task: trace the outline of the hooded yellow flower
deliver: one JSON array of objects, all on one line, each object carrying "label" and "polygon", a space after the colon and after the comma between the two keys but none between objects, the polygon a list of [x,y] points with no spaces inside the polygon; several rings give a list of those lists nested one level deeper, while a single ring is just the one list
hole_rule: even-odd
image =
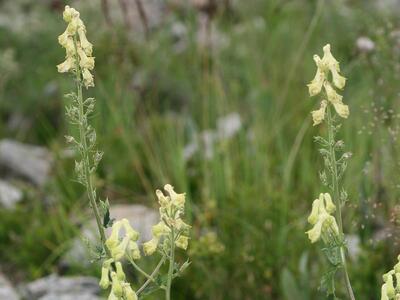
[{"label": "hooded yellow flower", "polygon": [[[106,246],[109,250],[113,259],[116,261],[121,260],[125,255],[129,254],[132,259],[140,259],[140,253],[138,247],[136,243],[139,237],[139,233],[134,230],[130,225],[128,219],[123,219],[114,223],[112,227],[112,232],[110,236],[105,243]],[[120,241],[120,234],[122,229],[124,229],[125,233],[124,237]]]},{"label": "hooded yellow flower", "polygon": [[[336,92],[334,87],[339,89],[343,89],[346,82],[346,78],[340,75],[340,71],[339,62],[332,56],[330,45],[328,44],[323,47],[324,56],[323,54],[322,60],[317,54],[313,58],[317,67],[316,75],[312,81],[307,85],[308,87],[310,96],[314,96],[320,94],[323,87],[327,97],[328,103],[324,99],[319,110],[312,111],[312,115],[314,123],[313,126],[320,124],[324,120],[326,107],[329,103],[333,105],[336,111],[340,117],[345,118],[349,117],[349,110],[348,106],[343,104],[341,95]],[[331,74],[331,82],[329,78],[329,74]]]},{"label": "hooded yellow flower", "polygon": [[69,72],[75,72],[80,71],[80,77],[83,84],[86,88],[94,86],[93,74],[90,71],[94,69],[94,57],[92,57],[92,44],[86,39],[86,29],[84,24],[80,17],[79,12],[67,5],[64,10],[63,17],[64,21],[68,24],[66,30],[58,38],[59,43],[66,51],[66,56],[65,61],[57,66],[58,72],[62,73]]},{"label": "hooded yellow flower", "polygon": [[331,196],[327,193],[321,193],[318,199],[314,200],[312,205],[312,209],[311,213],[308,218],[308,222],[314,227],[312,229],[306,232],[311,242],[313,243],[317,241],[322,237],[325,242],[329,242],[332,238],[336,238],[339,234],[339,230],[335,218],[331,215],[335,210],[336,208],[332,201]]},{"label": "hooded yellow flower", "polygon": [[179,194],[175,192],[173,187],[168,184],[163,187],[168,194],[166,196],[162,191],[158,190],[156,192],[160,206],[160,222],[152,227],[152,232],[153,236],[151,240],[143,244],[143,250],[146,255],[151,255],[156,251],[159,244],[162,240],[170,241],[169,237],[172,232],[174,233],[174,243],[178,248],[186,249],[188,244],[188,236],[187,236],[190,226],[183,221],[181,217],[184,213],[185,197],[184,193]]},{"label": "hooded yellow flower", "polygon": [[321,105],[319,109],[311,112],[313,120],[313,126],[315,126],[319,124],[324,120],[327,106],[328,104],[326,100],[322,100],[321,103]]},{"label": "hooded yellow flower", "polygon": [[394,267],[394,268],[387,273],[382,276],[383,278],[384,284],[382,285],[381,292],[381,300],[396,300],[400,299],[400,254],[398,257],[398,262]]}]

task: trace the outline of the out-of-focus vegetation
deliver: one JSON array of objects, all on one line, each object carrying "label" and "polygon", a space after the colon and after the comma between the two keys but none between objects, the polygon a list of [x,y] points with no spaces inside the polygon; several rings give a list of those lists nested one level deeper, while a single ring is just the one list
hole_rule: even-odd
[{"label": "out-of-focus vegetation", "polygon": [[[65,55],[56,40],[64,25],[60,17],[64,4],[76,5],[85,19],[96,57],[95,88],[88,92],[98,100],[94,121],[100,146],[105,153],[96,182],[103,198],[109,197],[111,203],[139,203],[149,206],[155,205],[153,190],[170,181],[179,191],[187,191],[188,207],[187,214],[193,227],[190,270],[175,283],[174,299],[322,299],[324,295],[317,290],[324,260],[315,247],[310,247],[305,234],[306,220],[312,201],[320,192],[318,170],[321,163],[312,138],[321,129],[313,127],[309,112],[319,104],[308,98],[306,84],[313,78],[315,66],[312,57],[329,41],[336,56],[343,64],[343,74],[349,79],[344,95],[353,117],[344,123],[341,133],[353,155],[345,180],[350,200],[345,220],[353,255],[350,264],[350,274],[357,299],[377,299],[383,273],[393,265],[399,251],[396,227],[399,215],[399,125],[400,25],[395,12],[377,8],[380,1],[264,0],[221,2],[215,12],[207,18],[188,1],[164,1],[164,15],[158,24],[149,26],[147,34],[124,20],[116,0],[110,0],[110,15],[105,14],[98,1],[0,1],[0,104],[2,136],[49,147],[56,156],[52,177],[43,190],[27,188],[24,201],[14,211],[0,210],[0,265],[7,270],[11,270],[15,280],[29,280],[56,271],[72,274],[98,274],[98,268],[64,267],[59,260],[79,231],[77,225],[84,221],[87,202],[82,189],[72,180],[74,159],[68,155],[64,138],[68,126],[64,116],[64,93],[72,89],[72,83],[56,72],[56,66]],[[221,117],[234,116],[239,128],[233,136],[221,129]],[[208,248],[207,238],[201,237],[212,231],[224,247]]]}]

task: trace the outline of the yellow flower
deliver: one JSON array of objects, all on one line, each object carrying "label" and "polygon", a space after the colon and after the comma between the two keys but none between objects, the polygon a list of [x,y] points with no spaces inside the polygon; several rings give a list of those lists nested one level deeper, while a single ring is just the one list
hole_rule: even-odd
[{"label": "yellow flower", "polygon": [[130,283],[125,283],[123,288],[124,290],[124,292],[126,300],[137,300],[138,298],[136,294],[133,290],[129,284]]},{"label": "yellow flower", "polygon": [[385,283],[384,285],[386,285],[386,292],[388,297],[391,298],[395,297],[396,292],[393,284],[393,275],[396,273],[394,272],[396,271],[392,270],[387,273],[383,275],[383,279]]},{"label": "yellow flower", "polygon": [[164,189],[168,192],[173,205],[177,206],[179,208],[183,208],[185,203],[185,193],[179,194],[177,194],[174,190],[174,189],[170,184],[166,184],[164,187]]},{"label": "yellow flower", "polygon": [[65,73],[70,71],[74,69],[75,67],[75,62],[73,58],[69,57],[64,61],[64,62],[58,65],[57,64],[57,69],[59,73]]},{"label": "yellow flower", "polygon": [[165,224],[162,220],[161,222],[160,222],[152,227],[152,232],[154,237],[159,238],[160,238],[165,235],[169,233],[170,233],[170,229]]},{"label": "yellow flower", "polygon": [[[340,70],[339,63],[332,55],[330,45],[328,44],[323,47],[324,54],[322,58],[315,54],[313,58],[317,67],[317,71],[313,80],[307,85],[308,87],[310,96],[314,96],[321,93],[322,87],[324,87],[327,95],[328,100],[334,107],[339,116],[346,118],[349,116],[349,110],[348,106],[343,104],[342,100],[342,96],[337,93],[333,87],[332,84],[336,87],[340,89],[343,89],[346,83],[346,78],[339,74]],[[320,124],[324,120],[326,105],[325,103],[321,103],[321,108],[311,112],[314,122],[313,126]],[[328,80],[329,71],[332,75],[332,83]]]},{"label": "yellow flower", "polygon": [[94,57],[90,57],[86,55],[85,50],[84,52],[82,48],[79,48],[77,49],[80,60],[79,61],[81,68],[86,69],[92,70],[94,67]]},{"label": "yellow flower", "polygon": [[116,273],[114,272],[111,273],[112,283],[112,292],[115,296],[120,297],[124,296],[123,295],[123,289],[121,283],[118,278]]},{"label": "yellow flower", "polygon": [[322,59],[323,64],[331,71],[334,69],[340,72],[339,63],[333,56],[331,52],[331,48],[330,44],[326,44],[323,48],[324,55]]},{"label": "yellow flower", "polygon": [[116,262],[115,264],[117,277],[119,281],[125,281],[126,277],[124,272],[122,266],[121,262]]},{"label": "yellow flower", "polygon": [[141,256],[139,248],[136,242],[130,241],[128,245],[128,249],[131,257],[133,260],[137,260],[141,258]]},{"label": "yellow flower", "polygon": [[132,228],[129,222],[126,218],[125,218],[121,220],[121,221],[125,230],[125,233],[128,237],[129,235],[130,240],[135,241],[137,241],[139,238],[139,233]]},{"label": "yellow flower", "polygon": [[143,250],[145,254],[146,255],[148,256],[153,254],[156,250],[159,242],[159,239],[155,237],[154,236],[151,240],[143,244]]},{"label": "yellow flower", "polygon": [[[324,193],[323,196],[325,202],[325,206],[328,213],[331,214],[335,212],[336,208],[336,207],[333,202],[329,193]],[[320,194],[320,198],[321,200],[321,196]]]},{"label": "yellow flower", "polygon": [[322,100],[321,103],[320,108],[317,110],[311,112],[313,121],[313,126],[315,126],[319,124],[324,120],[325,116],[326,109],[328,104],[326,100]]},{"label": "yellow flower", "polygon": [[82,48],[86,54],[86,55],[91,56],[92,54],[93,47],[91,43],[87,40],[84,28],[79,28],[77,32],[78,32],[80,43]]},{"label": "yellow flower", "polygon": [[346,81],[346,78],[340,75],[336,69],[332,69],[334,70],[331,70],[333,82],[336,87],[340,89],[343,89],[345,85]]},{"label": "yellow flower", "polygon": [[165,196],[162,191],[157,189],[156,192],[157,198],[158,196],[159,203],[162,209],[163,208],[167,208],[170,203],[170,198],[169,196]]},{"label": "yellow flower", "polygon": [[176,220],[175,225],[175,226],[178,231],[187,232],[188,232],[188,230],[192,227],[186,223],[180,218]]},{"label": "yellow flower", "polygon": [[306,232],[307,233],[309,240],[310,238],[311,243],[314,243],[320,239],[322,228],[323,223],[321,222],[317,222],[312,229]]},{"label": "yellow flower", "polygon": [[325,72],[321,66],[322,66],[322,62],[319,56],[318,55],[314,55],[314,60],[317,66],[317,71],[315,76],[313,80],[307,85],[309,89],[309,92],[310,96],[314,96],[320,93],[324,82],[325,80]]},{"label": "yellow flower", "polygon": [[66,61],[63,63],[57,66],[59,72],[63,73],[72,71],[76,72],[78,61],[81,73],[81,79],[86,88],[94,86],[94,81],[92,73],[89,71],[94,69],[95,61],[92,55],[93,48],[91,43],[87,39],[85,26],[83,22],[80,18],[79,12],[67,5],[64,10],[63,17],[68,24],[66,30],[58,37],[58,41],[61,46],[66,49]]},{"label": "yellow flower", "polygon": [[94,81],[93,76],[89,70],[88,69],[84,69],[82,70],[83,82],[86,88],[95,86],[94,85]]},{"label": "yellow flower", "polygon": [[311,213],[308,218],[308,222],[314,227],[312,229],[306,232],[312,244],[313,243],[319,240],[322,236],[326,236],[326,242],[329,242],[332,234],[336,236],[340,235],[339,234],[339,230],[335,218],[331,215],[335,210],[336,208],[332,201],[331,196],[327,193],[321,193],[318,199],[314,200],[312,205],[312,209]]},{"label": "yellow flower", "polygon": [[79,12],[73,8],[69,7],[71,6],[66,5],[63,14],[63,18],[65,22],[69,23],[74,18],[79,18]]},{"label": "yellow flower", "polygon": [[326,82],[325,81],[324,86],[324,87],[326,91],[328,99],[333,105],[335,109],[339,116],[343,118],[347,118],[349,115],[349,110],[348,106],[343,104],[342,99],[343,97],[337,93],[330,83]]},{"label": "yellow flower", "polygon": [[188,242],[189,238],[186,236],[181,235],[175,242],[175,245],[180,248],[186,250],[188,246]]},{"label": "yellow flower", "polygon": [[116,296],[115,295],[112,291],[111,291],[107,300],[120,300],[120,298]]},{"label": "yellow flower", "polygon": [[99,286],[104,289],[106,289],[108,288],[110,284],[109,275],[110,269],[110,265],[113,260],[111,259],[110,259],[103,262],[100,283],[99,281]]}]

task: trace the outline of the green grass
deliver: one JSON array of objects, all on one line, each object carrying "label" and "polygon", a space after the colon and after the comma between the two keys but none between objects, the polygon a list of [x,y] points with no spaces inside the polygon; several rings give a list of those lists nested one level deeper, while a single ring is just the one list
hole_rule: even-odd
[{"label": "green grass", "polygon": [[[169,23],[152,33],[147,43],[132,42],[123,30],[108,32],[93,25],[101,21],[102,15],[84,17],[88,26],[88,37],[94,42],[96,61],[96,88],[88,92],[97,98],[97,109],[94,121],[99,139],[99,146],[105,153],[99,172],[99,190],[113,202],[141,203],[150,206],[155,204],[154,189],[168,182],[188,194],[188,217],[194,225],[192,238],[194,242],[204,230],[215,230],[226,249],[220,256],[195,257],[187,274],[175,282],[174,299],[284,299],[291,296],[290,291],[300,289],[304,299],[323,299],[323,295],[317,291],[318,281],[323,271],[323,257],[308,242],[305,234],[306,220],[312,201],[321,190],[317,171],[322,165],[312,138],[320,130],[312,127],[310,113],[318,104],[307,96],[306,84],[312,79],[315,68],[312,58],[329,41],[334,55],[343,63],[343,73],[349,79],[343,100],[350,106],[351,118],[344,122],[342,135],[353,155],[345,181],[353,209],[345,209],[345,231],[361,236],[362,251],[358,260],[350,262],[350,271],[357,299],[376,299],[381,285],[381,274],[394,263],[396,250],[394,237],[380,243],[370,241],[382,221],[387,224],[399,196],[398,181],[398,142],[390,137],[389,129],[398,126],[398,54],[390,32],[398,25],[360,1],[355,1],[346,8],[339,4],[325,4],[318,23],[302,53],[298,53],[316,9],[315,1],[241,1],[232,18],[220,13],[214,23],[229,39],[229,45],[211,57],[194,43],[196,24],[194,11],[185,16],[176,16],[189,28],[188,48],[182,53],[176,54],[169,33]],[[29,142],[47,145],[56,153],[65,147],[63,136],[67,132],[62,95],[71,89],[65,77],[56,73],[55,65],[63,60],[63,52],[55,40],[64,25],[58,13],[43,12],[43,18],[48,26],[38,34],[24,37],[3,30],[0,36],[0,48],[13,47],[20,66],[20,73],[6,85],[1,102],[3,135]],[[73,160],[58,157],[52,179],[44,192],[29,194],[16,212],[0,211],[0,260],[27,278],[34,278],[54,270],[66,244],[76,233],[72,222],[87,205],[82,189],[73,181]],[[183,148],[195,134],[215,126],[218,118],[230,112],[240,112],[244,127],[233,139],[217,144],[213,158],[207,161],[200,151],[187,163],[183,158]],[[19,112],[32,120],[33,126],[28,130],[9,131],[5,125],[10,114]],[[376,40],[376,52],[363,56],[355,49],[355,39],[365,34]],[[141,75],[144,82],[140,90],[132,88],[132,78]],[[49,82],[57,83],[58,89],[49,95],[43,91]],[[289,84],[288,76],[299,54],[301,59]],[[44,195],[52,195],[58,202],[49,206],[43,200]],[[383,122],[381,117],[391,109],[396,113]],[[264,26],[253,26],[254,20],[263,20]],[[371,108],[372,104],[379,108],[376,113]],[[377,209],[373,203],[383,203]]]}]

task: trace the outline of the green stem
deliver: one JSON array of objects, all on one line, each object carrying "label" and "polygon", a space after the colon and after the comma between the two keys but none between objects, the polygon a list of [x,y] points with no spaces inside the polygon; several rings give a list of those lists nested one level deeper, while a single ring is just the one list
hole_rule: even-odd
[{"label": "green stem", "polygon": [[152,280],[152,276],[150,275],[137,265],[133,260],[134,259],[129,258],[129,261],[135,269],[145,277],[153,281],[155,280]]},{"label": "green stem", "polygon": [[154,275],[155,277],[158,273],[161,267],[164,263],[166,259],[164,255],[154,270],[150,275],[149,277],[143,285],[137,290],[136,294],[139,295],[151,282],[155,282]]},{"label": "green stem", "polygon": [[170,300],[171,298],[171,288],[173,275],[174,265],[175,246],[174,235],[174,230],[172,227],[170,235],[170,240],[171,246],[169,258],[169,266],[167,282],[166,291],[166,300]]},{"label": "green stem", "polygon": [[87,141],[87,122],[84,110],[83,98],[82,85],[82,80],[81,71],[78,52],[77,49],[77,41],[75,35],[74,39],[74,43],[76,60],[76,80],[77,96],[79,116],[79,137],[82,150],[81,149],[84,174],[86,184],[85,182],[88,197],[95,217],[102,244],[103,245],[108,256],[111,257],[111,255],[108,249],[105,245],[106,238],[104,228],[101,219],[99,210],[97,205],[95,191],[90,169],[89,151]]},{"label": "green stem", "polygon": [[[339,185],[337,165],[335,150],[334,126],[332,118],[331,109],[330,105],[328,105],[327,110],[328,135],[329,151],[332,170],[332,187],[334,195],[334,200],[337,208],[336,211],[336,216],[338,224],[340,236],[344,237],[343,228],[342,215],[341,211],[342,207],[339,191]],[[355,300],[355,298],[350,281],[348,273],[345,253],[345,249],[342,245],[340,248],[340,253],[346,287],[348,295],[351,300]]]}]

